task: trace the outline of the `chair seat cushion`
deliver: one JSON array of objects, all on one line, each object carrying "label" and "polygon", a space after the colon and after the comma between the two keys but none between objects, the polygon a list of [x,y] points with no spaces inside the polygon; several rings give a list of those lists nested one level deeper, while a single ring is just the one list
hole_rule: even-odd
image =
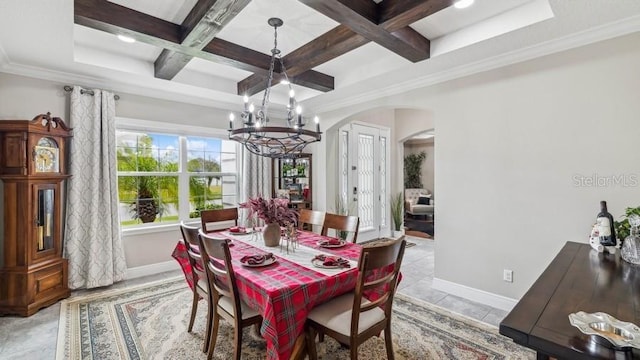
[{"label": "chair seat cushion", "polygon": [[[218,306],[224,310],[228,313],[232,315],[234,314],[234,305],[231,299],[226,296],[222,296],[218,302]],[[240,301],[241,308],[242,314],[242,319],[247,319],[256,316],[261,315],[243,302],[245,301]]]},{"label": "chair seat cushion", "polygon": [[[354,297],[352,292],[331,300],[316,307],[310,312],[307,318],[325,327],[333,330],[345,336],[350,336],[351,319],[353,307]],[[377,307],[368,311],[360,313],[358,331],[359,334],[381,321],[385,319],[384,311]],[[370,302],[363,298],[363,305]]]}]

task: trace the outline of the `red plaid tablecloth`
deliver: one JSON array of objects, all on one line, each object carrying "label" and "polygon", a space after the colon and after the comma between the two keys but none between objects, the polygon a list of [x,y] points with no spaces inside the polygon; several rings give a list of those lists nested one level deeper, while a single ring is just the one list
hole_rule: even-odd
[{"label": "red plaid tablecloth", "polygon": [[[252,246],[250,242],[244,242],[241,237],[232,236],[223,231],[216,234],[233,240],[234,246],[230,247],[238,287],[241,297],[248,305],[262,314],[263,318],[261,333],[267,343],[267,359],[288,359],[298,336],[303,333],[305,321],[310,310],[317,305],[354,289],[358,274],[357,267],[333,276],[326,275],[279,257],[279,247],[275,247],[273,253],[279,258],[276,264],[264,267],[248,268],[241,266],[240,259],[245,255],[253,255],[264,251]],[[187,257],[185,243],[179,241],[172,255],[179,263],[183,270],[189,286],[194,286],[191,270]],[[362,246],[350,243],[341,248],[323,249],[323,251],[358,261]],[[313,247],[324,237],[310,232],[301,232],[298,238],[300,244]]]}]

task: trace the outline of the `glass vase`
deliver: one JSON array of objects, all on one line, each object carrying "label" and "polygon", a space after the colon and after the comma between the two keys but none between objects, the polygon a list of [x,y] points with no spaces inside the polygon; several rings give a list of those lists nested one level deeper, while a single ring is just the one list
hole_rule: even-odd
[{"label": "glass vase", "polygon": [[629,216],[628,220],[630,225],[630,235],[625,238],[621,250],[621,255],[622,259],[630,263],[635,264],[640,264],[640,216],[634,214],[634,215]]}]

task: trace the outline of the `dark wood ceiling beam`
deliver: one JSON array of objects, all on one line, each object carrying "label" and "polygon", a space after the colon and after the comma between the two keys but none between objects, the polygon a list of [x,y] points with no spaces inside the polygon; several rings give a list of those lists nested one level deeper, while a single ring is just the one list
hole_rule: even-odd
[{"label": "dark wood ceiling beam", "polygon": [[355,49],[371,41],[354,32],[348,27],[344,25],[339,25],[315,39],[284,56],[283,59],[288,75],[295,76],[307,70],[315,67],[329,61]]},{"label": "dark wood ceiling beam", "polygon": [[[141,42],[219,63],[266,76],[269,68],[270,56],[229,42],[216,37],[201,50],[181,45],[182,37],[181,26],[104,0],[74,0],[74,20],[77,24],[114,34],[120,34],[129,36]],[[321,83],[313,85],[317,88],[323,89],[327,87],[328,79],[333,85],[333,78],[329,75],[312,73],[305,81],[300,81],[301,85],[306,84],[310,85],[312,79],[322,79]]]},{"label": "dark wood ceiling beam", "polygon": [[349,8],[354,12],[358,14],[365,19],[374,24],[378,24],[378,18],[379,14],[378,5],[374,1],[368,0],[338,0],[341,4]]},{"label": "dark wood ceiling beam", "polygon": [[[289,79],[291,83],[324,92],[330,91],[334,89],[334,77],[312,70],[308,70],[295,76],[290,76]],[[267,76],[256,74],[254,74],[237,83],[237,91],[238,95],[244,95],[251,96],[266,89]],[[279,83],[284,79],[284,75],[280,73],[274,73],[272,84],[275,85]]]},{"label": "dark wood ceiling beam", "polygon": [[378,25],[391,32],[396,31],[415,22],[433,14],[450,6],[456,1],[453,0],[383,0],[378,6],[379,12]]},{"label": "dark wood ceiling beam", "polygon": [[181,34],[180,26],[164,20],[103,0],[74,0],[74,19],[75,23],[114,34],[120,34],[130,36],[140,41],[154,45],[164,47],[177,47],[181,39],[180,32]]},{"label": "dark wood ceiling beam", "polygon": [[230,42],[219,38],[215,38],[205,46],[202,50],[203,53],[214,55],[220,58],[220,60],[216,62],[226,65],[264,75],[268,75],[269,66],[271,57],[265,54]]},{"label": "dark wood ceiling beam", "polygon": [[[348,27],[355,32],[368,39],[375,42],[384,47],[413,62],[417,62],[429,58],[429,40],[425,38],[416,32],[411,33],[405,30],[398,36],[391,33],[354,9],[351,5],[346,5],[347,0],[299,0],[317,11]],[[374,6],[378,6],[374,3],[370,2]]]},{"label": "dark wood ceiling beam", "polygon": [[[287,75],[293,79],[292,83],[303,85],[298,82],[308,77],[314,78],[309,74],[305,74],[312,68],[335,58],[359,47],[369,42],[369,40],[354,32],[344,25],[339,25],[317,38],[284,56],[283,59],[286,69]],[[249,96],[266,89],[266,84],[267,80],[265,76],[258,74],[253,74],[238,83],[237,87],[238,91],[238,95],[248,94]],[[331,87],[324,90],[320,88],[315,88],[316,90],[325,91],[333,90],[333,80],[331,80]],[[328,85],[328,79],[322,82]],[[282,76],[278,73],[279,81]]]},{"label": "dark wood ceiling beam", "polygon": [[[182,31],[181,36],[181,45],[185,47],[190,47],[199,50],[205,47],[251,0],[199,0],[184,20],[181,26]],[[166,49],[164,49],[154,63],[155,77],[169,80],[176,76],[188,63],[193,57],[191,55]]]}]

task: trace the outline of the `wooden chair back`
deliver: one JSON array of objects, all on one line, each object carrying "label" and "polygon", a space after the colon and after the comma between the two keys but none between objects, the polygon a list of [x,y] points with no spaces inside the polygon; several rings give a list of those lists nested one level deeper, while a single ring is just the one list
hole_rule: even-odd
[{"label": "wooden chair back", "polygon": [[317,211],[308,209],[299,209],[298,228],[302,230],[304,225],[307,224],[311,225],[311,230],[313,230],[313,225],[319,226],[323,226],[325,218],[325,212],[321,211]]},{"label": "wooden chair back", "polygon": [[237,226],[238,212],[238,208],[229,208],[225,209],[203,210],[201,212],[201,220],[202,230],[206,233],[214,231],[228,228],[234,224]]},{"label": "wooden chair back", "polygon": [[192,270],[193,281],[194,289],[197,288],[198,279],[205,281],[207,280],[206,272],[200,248],[201,248],[200,240],[198,236],[199,228],[187,225],[183,222],[181,222],[180,227],[184,242],[187,249],[188,260]]},{"label": "wooden chair back", "polygon": [[234,319],[242,319],[240,302],[240,298],[236,283],[236,279],[232,264],[232,260],[229,248],[229,242],[225,239],[212,237],[201,230],[199,236],[203,249],[203,256],[208,259],[206,269],[210,286],[210,290],[213,295],[214,303],[217,303],[220,296],[225,296],[232,300],[234,307]]},{"label": "wooden chair back", "polygon": [[359,226],[359,217],[355,216],[341,215],[329,213],[326,213],[324,219],[321,235],[326,236],[328,235],[328,230],[333,229],[337,231],[344,231],[354,234],[351,241],[355,244],[357,239]]},{"label": "wooden chair back", "polygon": [[[403,236],[397,240],[389,239],[389,241],[370,246],[364,246],[361,253],[358,264],[359,273],[355,288],[354,307],[352,312],[351,333],[352,336],[357,336],[358,332],[359,317],[361,313],[380,307],[384,310],[386,322],[391,318],[392,305],[398,279],[406,245],[406,241]],[[365,294],[373,294],[374,292],[377,296],[369,296],[370,302],[363,303],[362,299]],[[379,329],[373,331],[381,331],[385,326],[381,323]]]}]

